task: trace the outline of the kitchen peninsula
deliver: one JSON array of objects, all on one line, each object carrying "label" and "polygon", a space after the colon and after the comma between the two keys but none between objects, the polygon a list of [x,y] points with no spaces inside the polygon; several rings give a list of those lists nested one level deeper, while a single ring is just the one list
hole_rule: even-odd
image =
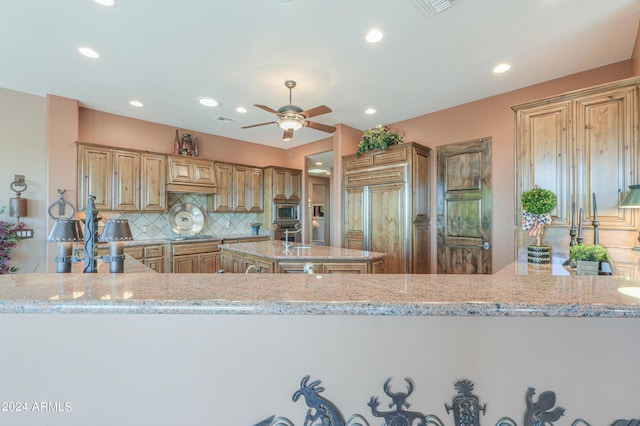
[{"label": "kitchen peninsula", "polygon": [[307,245],[291,242],[286,245],[281,241],[260,241],[258,242],[245,242],[233,244],[224,244],[220,246],[223,269],[227,272],[237,273],[252,270],[263,273],[302,273],[302,272],[323,274],[348,273],[354,274],[365,273],[382,273],[386,253],[382,253],[336,247],[313,245]]},{"label": "kitchen peninsula", "polygon": [[8,349],[0,353],[1,401],[57,401],[70,404],[71,411],[51,413],[1,413],[0,417],[8,424],[95,424],[98,414],[101,424],[210,424],[250,426],[275,416],[290,419],[291,423],[260,423],[303,425],[307,408],[304,401],[290,399],[306,375],[322,382],[323,396],[341,408],[345,418],[358,412],[371,426],[381,424],[366,405],[373,395],[384,397],[383,384],[391,378],[389,393],[405,390],[408,377],[414,390],[409,400],[413,410],[436,416],[447,426],[454,421],[443,403],[455,396],[454,383],[464,378],[474,383],[473,393],[488,405],[480,424],[495,424],[502,418],[522,419],[529,386],[542,398],[542,392],[555,391],[557,406],[567,409],[559,426],[580,418],[592,425],[611,425],[614,420],[638,418],[640,339],[640,299],[626,294],[640,288],[640,282],[613,276],[573,277],[518,275],[508,272],[479,276],[455,275],[237,274],[13,274],[0,277],[0,337]]}]

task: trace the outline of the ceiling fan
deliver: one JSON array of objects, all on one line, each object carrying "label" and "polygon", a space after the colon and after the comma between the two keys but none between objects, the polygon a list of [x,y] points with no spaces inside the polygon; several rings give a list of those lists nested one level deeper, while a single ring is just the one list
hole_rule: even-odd
[{"label": "ceiling fan", "polygon": [[320,115],[332,112],[330,108],[324,105],[319,106],[308,110],[302,110],[302,108],[292,104],[291,97],[291,91],[296,86],[296,82],[288,79],[284,84],[289,90],[289,105],[282,106],[277,111],[265,105],[253,104],[257,107],[269,112],[277,115],[278,119],[274,121],[241,127],[243,129],[261,126],[271,124],[276,124],[284,131],[283,140],[288,141],[292,139],[294,131],[304,127],[309,127],[318,130],[330,133],[335,132],[336,128],[332,126],[326,125],[308,120],[309,118]]}]

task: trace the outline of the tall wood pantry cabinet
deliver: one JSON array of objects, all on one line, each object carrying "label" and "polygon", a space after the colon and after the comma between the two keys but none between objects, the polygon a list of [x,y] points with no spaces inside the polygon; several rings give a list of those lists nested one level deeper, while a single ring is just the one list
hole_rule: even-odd
[{"label": "tall wood pantry cabinet", "polygon": [[384,263],[384,273],[430,273],[430,228],[429,204],[430,200],[429,175],[430,149],[416,143],[403,143],[384,150],[365,153],[357,157],[355,154],[343,157],[344,170],[343,183],[343,214],[344,246],[348,248],[388,253]]},{"label": "tall wood pantry cabinet", "polygon": [[[629,246],[637,234],[636,212],[632,209],[619,209],[618,205],[628,190],[629,185],[638,183],[638,113],[638,102],[640,78],[636,77],[570,92],[514,106],[516,134],[516,183],[517,221],[521,218],[520,200],[522,193],[537,186],[554,192],[559,200],[552,214],[552,222],[545,230],[542,243],[552,246],[553,251],[568,252],[570,239],[569,232],[572,216],[572,206],[575,202],[575,226],[577,226],[579,208],[583,209],[584,220],[583,224],[585,243],[593,244],[593,202],[592,193],[596,194],[600,244],[612,246]],[[519,225],[517,233],[517,247],[520,251],[535,241]]]}]

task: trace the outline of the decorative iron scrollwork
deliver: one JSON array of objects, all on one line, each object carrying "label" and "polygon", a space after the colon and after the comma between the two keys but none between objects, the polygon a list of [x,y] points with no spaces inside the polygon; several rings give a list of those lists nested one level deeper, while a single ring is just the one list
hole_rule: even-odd
[{"label": "decorative iron scrollwork", "polygon": [[[310,375],[302,378],[299,389],[294,392],[292,399],[296,403],[302,396],[308,409],[302,426],[372,426],[362,414],[353,414],[346,420],[336,404],[320,395],[325,389],[320,386],[320,379],[309,383]],[[390,377],[383,385],[383,391],[392,400],[387,406],[392,410],[380,412],[378,397],[372,396],[367,404],[370,408],[372,416],[384,420],[379,426],[446,426],[436,415],[404,410],[410,406],[408,399],[415,387],[411,378],[405,378],[407,392],[391,392]],[[473,394],[474,386],[470,380],[465,379],[457,381],[454,386],[458,394],[453,397],[451,405],[445,403],[446,414],[453,414],[454,426],[480,426],[480,414],[485,415],[487,404],[480,404],[480,398]],[[529,387],[525,394],[525,410],[523,418],[523,426],[551,426],[564,415],[565,409],[556,405],[556,394],[552,391],[543,391],[534,402],[535,388]],[[296,426],[290,419],[273,415],[254,426]],[[640,426],[640,419],[621,419],[613,422],[610,426]],[[509,417],[502,417],[495,426],[518,426],[516,422]],[[571,426],[591,426],[588,422],[582,419],[576,419]]]}]

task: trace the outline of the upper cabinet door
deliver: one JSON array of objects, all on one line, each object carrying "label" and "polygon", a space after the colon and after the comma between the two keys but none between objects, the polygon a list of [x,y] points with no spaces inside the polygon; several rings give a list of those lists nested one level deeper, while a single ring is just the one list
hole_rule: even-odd
[{"label": "upper cabinet door", "polygon": [[637,163],[637,137],[636,132],[638,111],[637,106],[636,87],[614,90],[576,100],[576,112],[577,132],[576,137],[578,158],[577,167],[577,204],[585,208],[585,217],[590,223],[594,218],[593,194],[596,193],[597,217],[601,227],[636,229],[633,209],[620,209],[618,206],[629,185],[638,183],[636,171]]},{"label": "upper cabinet door", "polygon": [[162,155],[150,154],[141,154],[141,210],[146,211],[165,211],[167,207],[166,202],[166,193],[165,189],[166,173],[166,157]]},{"label": "upper cabinet door", "polygon": [[95,196],[94,206],[99,210],[111,210],[112,202],[112,170],[113,166],[111,149],[80,145],[78,151],[78,210],[82,211],[86,208],[89,194]]},{"label": "upper cabinet door", "polygon": [[231,212],[233,209],[232,205],[233,203],[233,182],[232,177],[233,165],[225,163],[215,162],[215,170],[218,189],[216,194],[209,199],[213,201],[213,207],[208,209],[211,211],[216,212]]},{"label": "upper cabinet door", "polygon": [[119,211],[136,211],[140,210],[140,176],[139,172],[140,164],[140,154],[135,152],[113,150],[113,204],[112,209]]},{"label": "upper cabinet door", "polygon": [[263,170],[260,168],[249,168],[247,172],[248,174],[247,181],[248,183],[246,192],[247,200],[247,207],[250,212],[264,212],[264,185]]}]

